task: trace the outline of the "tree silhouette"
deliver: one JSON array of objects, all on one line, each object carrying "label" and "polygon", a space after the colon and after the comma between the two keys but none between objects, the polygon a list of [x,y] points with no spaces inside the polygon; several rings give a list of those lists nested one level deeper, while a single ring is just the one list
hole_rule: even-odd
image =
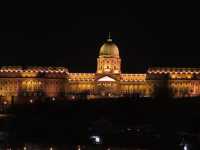
[{"label": "tree silhouette", "polygon": [[166,77],[161,79],[162,80],[155,81],[154,86],[153,98],[154,97],[156,99],[162,100],[163,99],[171,99],[174,95],[172,88],[171,89],[170,85],[167,75]]}]

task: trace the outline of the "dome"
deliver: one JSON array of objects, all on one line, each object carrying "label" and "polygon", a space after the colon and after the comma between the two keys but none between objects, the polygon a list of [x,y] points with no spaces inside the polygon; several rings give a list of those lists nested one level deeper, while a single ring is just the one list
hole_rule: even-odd
[{"label": "dome", "polygon": [[108,39],[101,47],[100,49],[99,56],[106,57],[119,57],[119,50],[116,44],[114,42],[113,43],[111,39]]}]

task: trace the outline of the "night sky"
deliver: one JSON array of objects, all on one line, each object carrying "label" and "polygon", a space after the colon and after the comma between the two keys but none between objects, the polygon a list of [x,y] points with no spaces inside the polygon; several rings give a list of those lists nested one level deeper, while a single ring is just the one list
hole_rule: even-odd
[{"label": "night sky", "polygon": [[6,65],[39,66],[64,66],[68,68],[70,72],[96,72],[96,59],[98,56],[99,49],[108,36],[108,32],[111,32],[112,38],[119,48],[122,61],[122,71],[131,73],[144,72],[150,67],[154,66],[167,67],[200,67],[199,28],[200,27],[198,10],[195,5],[191,6],[184,4],[162,4],[159,6],[155,4],[130,4],[125,5],[103,4],[96,3],[91,6],[86,4],[72,5],[67,5],[63,8],[56,7],[56,8],[51,7],[49,10],[43,10],[43,7],[37,9],[37,13],[33,8],[19,13],[12,13],[2,19],[1,18],[0,46],[0,66]]}]

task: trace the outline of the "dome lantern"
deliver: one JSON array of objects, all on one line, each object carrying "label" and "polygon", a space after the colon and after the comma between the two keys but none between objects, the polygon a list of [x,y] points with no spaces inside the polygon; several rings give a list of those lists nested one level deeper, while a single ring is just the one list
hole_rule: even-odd
[{"label": "dome lantern", "polygon": [[107,40],[108,42],[112,42],[111,35],[109,31],[108,39]]}]

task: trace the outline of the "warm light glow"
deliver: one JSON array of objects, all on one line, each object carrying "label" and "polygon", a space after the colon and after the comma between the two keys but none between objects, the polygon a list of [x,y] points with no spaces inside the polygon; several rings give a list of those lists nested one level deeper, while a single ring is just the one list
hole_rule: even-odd
[{"label": "warm light glow", "polygon": [[84,81],[82,82],[87,81],[93,81],[95,78],[95,74],[91,73],[69,73],[69,81]]},{"label": "warm light glow", "polygon": [[119,70],[114,70],[114,73],[119,73]]},{"label": "warm light glow", "polygon": [[22,72],[21,75],[23,77],[35,77],[39,74],[35,72],[30,71],[32,72],[24,71],[26,72]]},{"label": "warm light glow", "polygon": [[147,80],[146,79],[146,74],[121,74],[121,77],[122,81],[131,82],[135,81],[138,82],[139,80],[139,82]]},{"label": "warm light glow", "polygon": [[177,74],[172,74],[170,75],[172,79],[191,79],[192,78],[192,74],[181,74],[183,73],[179,74],[175,73]]},{"label": "warm light glow", "polygon": [[112,97],[112,96],[116,97],[126,95],[134,95],[134,94],[145,97],[149,97],[153,94],[156,89],[154,85],[160,84],[163,79],[166,80],[169,87],[172,91],[175,97],[185,97],[200,96],[200,68],[168,68],[170,67],[161,68],[157,67],[148,69],[147,73],[141,74],[137,74],[121,73],[121,59],[119,54],[119,50],[114,43],[109,43],[113,46],[110,47],[108,43],[106,43],[104,48],[100,50],[99,56],[97,59],[97,68],[96,73],[69,73],[67,68],[63,67],[32,67],[10,66],[4,66],[0,67],[0,97],[4,105],[9,104],[14,100],[18,100],[18,96],[23,96],[24,102],[32,103],[38,99],[42,96],[51,97],[50,101],[55,101],[61,97],[59,96],[65,96],[70,99],[78,99],[81,94],[83,93],[90,96],[92,95],[98,97],[103,96]]},{"label": "warm light glow", "polygon": [[200,68],[161,68],[157,67],[159,68],[149,68],[147,72],[150,74],[159,74],[157,73],[162,74],[199,74],[200,72]]},{"label": "warm light glow", "polygon": [[106,77],[103,77],[97,80],[100,82],[102,81],[105,82],[112,82],[116,81],[116,80],[108,76],[104,76]]},{"label": "warm light glow", "polygon": [[24,80],[22,83],[22,88],[27,91],[34,91],[42,89],[41,88],[41,83],[42,85],[41,81],[30,79],[28,80]]}]

